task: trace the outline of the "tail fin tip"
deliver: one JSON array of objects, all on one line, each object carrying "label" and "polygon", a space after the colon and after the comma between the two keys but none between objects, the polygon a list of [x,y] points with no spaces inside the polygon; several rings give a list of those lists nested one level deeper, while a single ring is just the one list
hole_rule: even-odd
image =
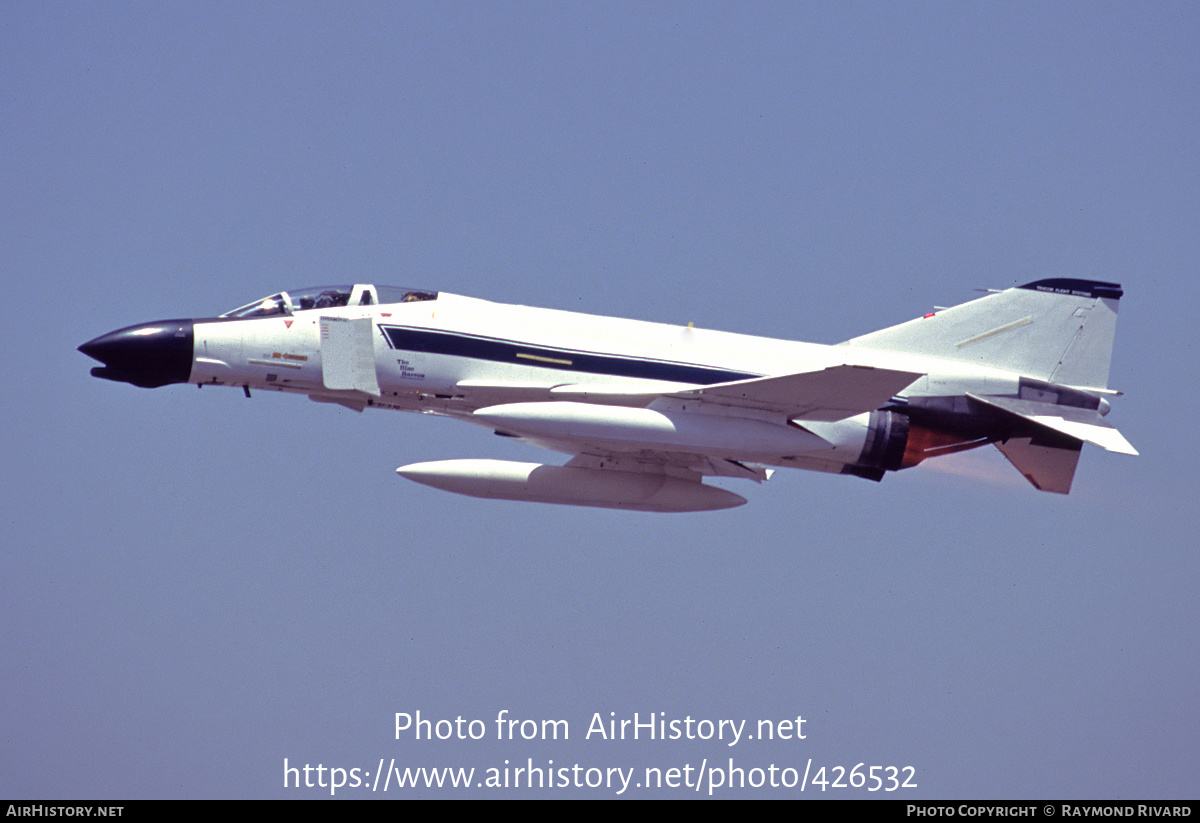
[{"label": "tail fin tip", "polygon": [[1100,281],[1066,278],[1049,278],[1032,282],[1019,287],[1026,290],[1046,292],[1093,298],[1106,298],[1118,300],[1123,296],[1123,290],[1120,284]]}]

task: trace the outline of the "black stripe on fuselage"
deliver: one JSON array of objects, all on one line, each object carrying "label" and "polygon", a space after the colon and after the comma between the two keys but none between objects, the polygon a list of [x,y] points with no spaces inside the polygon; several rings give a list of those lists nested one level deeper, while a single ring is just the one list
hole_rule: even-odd
[{"label": "black stripe on fuselage", "polygon": [[576,372],[707,385],[711,384],[758,377],[763,375],[725,369],[628,356],[601,354],[584,351],[526,344],[520,342],[452,332],[381,324],[380,328],[391,348],[406,351],[456,356],[526,366]]}]

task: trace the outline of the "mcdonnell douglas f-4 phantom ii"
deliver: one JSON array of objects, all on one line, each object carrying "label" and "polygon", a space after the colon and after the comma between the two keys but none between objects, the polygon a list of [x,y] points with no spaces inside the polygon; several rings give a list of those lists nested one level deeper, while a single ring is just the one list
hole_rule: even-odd
[{"label": "mcdonnell douglas f-4 phantom ii", "polygon": [[275,294],[213,318],[149,322],[104,334],[78,348],[103,364],[92,375],[147,388],[182,382],[292,392],[355,409],[377,408],[445,415],[572,456],[564,466],[480,459],[419,462],[396,469],[401,476],[442,490],[480,497],[663,512],[728,508],[747,502],[739,495],[702,482],[706,475],[764,481],[775,466],[823,471],[875,480],[930,458],[992,443],[1040,491],[1068,493],[1084,441],[1127,455],[1137,452],[1108,421],[1108,376],[1121,288],[1117,283],[1043,278],[831,346],[495,303],[446,293],[366,284],[312,288]]}]

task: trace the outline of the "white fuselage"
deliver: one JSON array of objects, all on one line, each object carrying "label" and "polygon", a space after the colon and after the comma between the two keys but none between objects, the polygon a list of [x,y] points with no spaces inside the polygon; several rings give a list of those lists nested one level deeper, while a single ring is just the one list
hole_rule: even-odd
[{"label": "white fuselage", "polygon": [[476,496],[662,511],[720,508],[742,501],[699,482],[710,475],[763,480],[772,465],[840,473],[874,480],[932,457],[994,443],[1036,488],[1067,493],[1083,441],[1133,455],[1135,449],[1103,417],[1120,285],[1052,277],[1006,290],[834,345],[803,343],[678,326],[494,303],[445,293],[363,284],[280,292],[213,319],[167,320],[119,329],[83,344],[79,350],[101,362],[92,375],[147,388],[185,382],[300,393],[361,411],[373,407],[448,415],[573,457],[564,467],[453,460],[402,467],[400,474],[421,483]]},{"label": "white fuselage", "polygon": [[[562,397],[569,388],[651,392],[670,385],[699,385],[749,377],[813,371],[844,364],[907,369],[926,373],[904,393],[908,396],[1006,392],[1015,388],[1018,374],[956,362],[838,345],[812,344],[680,326],[497,303],[442,292],[436,300],[404,304],[316,309],[279,317],[201,321],[195,322],[195,361],[189,382],[302,392],[333,400],[342,395],[325,387],[322,366],[321,317],[370,318],[374,327],[373,352],[380,394],[366,405],[410,409],[417,407],[453,413],[498,403]],[[437,332],[441,351],[420,351],[388,336],[417,335]]]},{"label": "white fuselage", "polygon": [[[743,408],[734,415],[660,398],[645,409],[648,396],[737,380],[854,365],[924,372],[903,394],[909,396],[1015,392],[1018,375],[958,363],[844,346],[802,343],[680,326],[512,305],[441,293],[436,300],[399,304],[314,309],[285,316],[195,322],[195,359],[190,382],[304,393],[319,401],[340,403],[359,410],[370,407],[441,414],[511,434],[533,444],[569,454],[584,452],[633,456],[664,448],[696,457],[683,462],[702,473],[725,473],[732,460],[833,472],[858,461],[870,444],[869,413],[838,422],[805,422],[804,429],[790,424],[787,416]],[[376,383],[364,391],[330,387],[328,362],[333,360],[329,341],[331,317],[370,325],[369,349],[335,352],[339,363],[357,357],[372,361]],[[505,415],[512,403],[521,407]]]}]

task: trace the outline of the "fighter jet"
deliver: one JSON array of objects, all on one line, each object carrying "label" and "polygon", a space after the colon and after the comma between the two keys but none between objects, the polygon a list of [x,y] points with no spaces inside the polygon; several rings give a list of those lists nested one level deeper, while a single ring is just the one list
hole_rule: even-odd
[{"label": "fighter jet", "polygon": [[1113,283],[1072,279],[1045,279],[1011,288],[830,346],[505,304],[429,290],[360,284],[279,292],[213,318],[167,320],[122,328],[86,342],[78,350],[102,363],[91,375],[148,388],[178,383],[290,392],[357,410],[376,408],[444,415],[571,456],[563,466],[472,458],[416,463],[396,469],[401,476],[439,489],[478,497],[661,512],[723,509],[747,502],[742,496],[702,481],[707,476],[765,481],[778,466],[874,479],[940,456],[993,443],[1037,490],[1068,493],[1084,441],[1126,455],[1137,452],[1105,418],[1110,409],[1108,378],[1121,287]]}]

